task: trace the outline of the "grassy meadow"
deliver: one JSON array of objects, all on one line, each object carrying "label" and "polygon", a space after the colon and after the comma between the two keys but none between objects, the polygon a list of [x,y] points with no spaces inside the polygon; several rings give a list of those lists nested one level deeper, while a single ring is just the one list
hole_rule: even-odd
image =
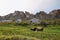
[{"label": "grassy meadow", "polygon": [[56,26],[50,25],[49,25],[46,27],[45,27],[43,31],[35,31],[29,30],[33,27],[37,27],[41,25],[28,25],[24,26],[13,23],[0,23],[0,40],[60,40],[60,25],[54,25]]}]

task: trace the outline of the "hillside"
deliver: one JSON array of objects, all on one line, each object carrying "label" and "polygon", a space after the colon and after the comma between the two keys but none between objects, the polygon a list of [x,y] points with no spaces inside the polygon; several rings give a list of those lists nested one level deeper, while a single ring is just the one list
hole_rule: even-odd
[{"label": "hillside", "polygon": [[30,13],[31,12],[24,11],[26,12],[20,11],[15,11],[14,13],[10,13],[10,14],[4,16],[0,16],[0,20],[6,19],[4,20],[13,20],[20,19],[25,20],[23,19],[28,20],[33,18],[37,18],[41,20],[48,20],[46,19],[51,20],[49,19],[53,20],[56,19],[60,19],[60,9],[56,9],[58,10],[53,10],[50,12],[49,13],[49,14],[43,11],[37,12],[35,15]]}]

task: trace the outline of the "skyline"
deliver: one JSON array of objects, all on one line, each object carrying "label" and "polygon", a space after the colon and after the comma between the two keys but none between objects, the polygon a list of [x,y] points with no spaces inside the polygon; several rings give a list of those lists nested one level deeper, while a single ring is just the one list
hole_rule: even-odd
[{"label": "skyline", "polygon": [[0,15],[2,16],[6,15],[10,13],[12,13],[16,10],[21,11],[27,11],[34,14],[37,12],[42,11],[48,12],[47,13],[55,9],[60,9],[60,0],[0,0]]}]

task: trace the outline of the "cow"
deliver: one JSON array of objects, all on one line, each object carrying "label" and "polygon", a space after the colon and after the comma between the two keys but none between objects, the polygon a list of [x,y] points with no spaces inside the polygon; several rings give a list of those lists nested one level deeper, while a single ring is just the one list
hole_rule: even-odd
[{"label": "cow", "polygon": [[36,26],[35,28],[31,28],[32,31],[36,31]]},{"label": "cow", "polygon": [[37,27],[36,30],[39,31],[43,31],[44,28],[42,27]]},{"label": "cow", "polygon": [[31,28],[32,31],[43,31],[44,28],[42,27],[34,27],[36,28]]},{"label": "cow", "polygon": [[48,23],[46,22],[41,22],[41,24],[43,27],[47,27]]}]

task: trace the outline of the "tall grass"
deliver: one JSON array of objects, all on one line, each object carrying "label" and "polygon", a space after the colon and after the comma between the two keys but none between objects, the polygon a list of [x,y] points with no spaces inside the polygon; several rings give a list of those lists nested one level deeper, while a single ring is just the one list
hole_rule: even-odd
[{"label": "tall grass", "polygon": [[[49,25],[46,27],[45,27],[43,31],[35,31],[29,30],[33,27],[38,27],[34,25],[23,26],[9,23],[6,23],[2,24],[1,22],[0,27],[0,39],[4,40],[2,39],[7,40],[16,40],[14,39],[18,40],[16,39],[20,40],[60,40],[60,25],[54,25],[56,26],[50,25]],[[40,26],[40,25],[39,24],[39,26]],[[22,35],[24,36],[21,36]],[[35,39],[35,38],[36,38],[37,39]]]}]

